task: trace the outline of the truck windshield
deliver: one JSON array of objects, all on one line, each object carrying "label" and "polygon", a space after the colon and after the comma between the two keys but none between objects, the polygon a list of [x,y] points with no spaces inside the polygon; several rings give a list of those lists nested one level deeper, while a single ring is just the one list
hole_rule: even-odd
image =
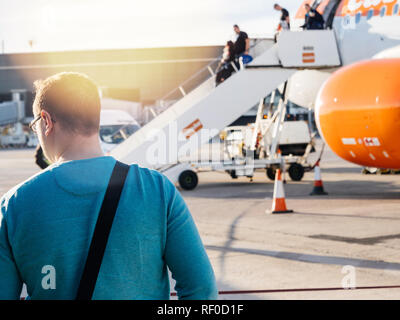
[{"label": "truck windshield", "polygon": [[124,125],[112,125],[100,126],[100,138],[103,142],[112,144],[116,144],[120,143],[125,140],[140,128],[138,125],[134,124],[128,124]]}]

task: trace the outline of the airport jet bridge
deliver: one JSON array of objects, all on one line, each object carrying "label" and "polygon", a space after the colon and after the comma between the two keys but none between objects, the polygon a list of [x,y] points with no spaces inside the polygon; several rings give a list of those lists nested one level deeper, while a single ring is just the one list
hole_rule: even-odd
[{"label": "airport jet bridge", "polygon": [[[175,99],[168,108],[111,151],[111,155],[117,159],[126,163],[136,163],[141,166],[159,170],[165,174],[173,183],[177,182],[182,172],[186,171],[192,167],[190,163],[180,161],[181,156],[186,154],[191,147],[199,148],[203,144],[207,143],[223,129],[234,121],[276,89],[284,84],[297,70],[308,69],[318,69],[338,67],[341,63],[334,30],[312,30],[299,32],[285,31],[281,32],[277,39],[277,44],[270,40],[258,40],[249,52],[254,58],[252,62],[244,66],[240,64],[240,69],[219,85],[215,87],[215,76],[213,70],[208,65],[209,78],[189,92],[183,85],[178,88],[181,95],[180,99]],[[279,134],[283,126],[284,113],[286,109],[279,107],[280,113],[275,115],[276,122],[273,131],[273,138],[278,139],[273,144],[273,151],[268,156],[271,163],[278,163],[282,161],[277,153],[276,144],[279,139]]]}]

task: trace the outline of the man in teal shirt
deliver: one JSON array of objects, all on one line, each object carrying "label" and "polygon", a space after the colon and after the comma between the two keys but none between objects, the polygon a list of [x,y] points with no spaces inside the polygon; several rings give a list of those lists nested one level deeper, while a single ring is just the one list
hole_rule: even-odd
[{"label": "man in teal shirt", "polygon": [[[10,190],[0,200],[0,299],[19,299],[22,283],[26,284],[28,294],[30,299],[75,299],[101,204],[116,160],[102,153],[98,136],[100,112],[100,101],[96,85],[86,76],[76,73],[60,73],[36,84],[36,95],[33,108],[35,117],[30,126],[36,132],[45,155],[53,164],[43,171]],[[120,199],[92,299],[169,299],[170,293],[168,268],[176,282],[175,288],[180,299],[217,299],[216,283],[212,268],[191,215],[182,197],[173,184],[159,172],[132,164],[130,168]]]}]

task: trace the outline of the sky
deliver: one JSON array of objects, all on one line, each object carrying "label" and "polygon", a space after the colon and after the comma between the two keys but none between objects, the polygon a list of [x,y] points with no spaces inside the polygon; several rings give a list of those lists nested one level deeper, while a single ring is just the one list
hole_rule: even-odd
[{"label": "sky", "polygon": [[139,0],[0,0],[0,53],[82,50],[93,49],[138,48],[214,45],[220,45],[233,38],[232,24],[237,24],[252,37],[272,36],[281,14],[273,9],[273,3],[278,2],[294,16],[303,0]]}]

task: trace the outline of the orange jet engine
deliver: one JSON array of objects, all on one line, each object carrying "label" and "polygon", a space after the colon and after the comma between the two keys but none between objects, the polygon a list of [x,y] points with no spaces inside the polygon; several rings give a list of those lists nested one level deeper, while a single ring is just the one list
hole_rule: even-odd
[{"label": "orange jet engine", "polygon": [[337,155],[346,160],[363,166],[381,168],[400,169],[400,59],[378,59],[359,62],[342,68],[332,74],[321,88],[317,96],[315,109],[318,129],[324,140]]}]

